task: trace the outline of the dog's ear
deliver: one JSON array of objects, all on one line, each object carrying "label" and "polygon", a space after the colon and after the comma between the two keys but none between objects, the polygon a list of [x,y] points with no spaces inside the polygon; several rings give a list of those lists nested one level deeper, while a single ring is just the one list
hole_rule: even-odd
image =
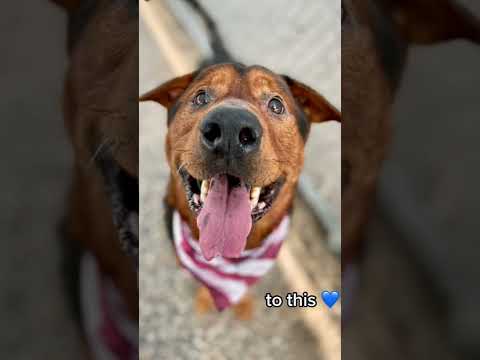
[{"label": "dog's ear", "polygon": [[173,79],[167,82],[148,92],[140,97],[139,101],[154,101],[164,106],[168,109],[175,104],[178,99],[184,92],[195,78],[196,72],[193,72]]},{"label": "dog's ear", "polygon": [[409,42],[420,44],[428,44],[455,39],[463,38],[474,42],[480,44],[480,19],[476,17],[465,7],[453,0],[385,0],[389,7],[394,21]]},{"label": "dog's ear", "polygon": [[313,123],[318,123],[326,121],[333,120],[340,122],[341,120],[341,113],[320,94],[308,86],[287,76],[283,76],[293,96],[309,120]]}]

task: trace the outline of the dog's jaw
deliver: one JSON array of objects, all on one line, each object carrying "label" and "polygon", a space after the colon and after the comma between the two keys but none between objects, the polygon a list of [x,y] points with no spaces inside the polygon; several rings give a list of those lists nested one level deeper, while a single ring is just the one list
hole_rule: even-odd
[{"label": "dog's jaw", "polygon": [[132,260],[137,270],[139,265],[138,257],[139,253],[139,214],[138,179],[125,172],[115,161],[109,154],[104,154],[97,160],[105,181],[106,188],[111,204],[113,222],[118,231],[118,235],[122,251],[128,255]]},{"label": "dog's jaw", "polygon": [[[249,192],[250,202],[251,216],[254,223],[263,218],[273,206],[278,195],[285,181],[285,177],[281,176],[267,186],[253,186],[249,184],[245,184]],[[213,177],[207,180],[199,180],[192,176],[186,169],[182,168],[178,172],[180,175],[188,205],[194,215],[198,216],[204,205],[210,190]],[[240,182],[242,179],[227,175],[232,183],[236,181]]]}]

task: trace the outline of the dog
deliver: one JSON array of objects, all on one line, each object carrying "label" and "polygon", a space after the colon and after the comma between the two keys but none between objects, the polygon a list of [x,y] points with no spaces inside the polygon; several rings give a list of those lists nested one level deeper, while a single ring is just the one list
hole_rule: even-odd
[{"label": "dog", "polygon": [[377,0],[364,2],[353,0],[344,0],[342,4],[342,104],[345,108],[347,126],[342,127],[342,263],[343,267],[356,261],[360,256],[365,225],[367,224],[373,201],[379,172],[391,139],[391,117],[392,107],[406,62],[409,46],[413,44],[428,45],[459,38],[467,39],[480,44],[480,26],[478,20],[464,8],[453,1],[432,1],[428,0],[414,1]]},{"label": "dog", "polygon": [[66,130],[74,151],[72,183],[67,202],[67,211],[63,228],[70,248],[80,245],[74,272],[77,311],[89,350],[95,358],[103,358],[105,354],[124,359],[138,358],[138,152],[138,106],[137,102],[138,68],[138,0],[99,0],[67,1],[58,0],[54,2],[66,10],[68,18],[68,44],[69,62],[64,89],[64,114]]},{"label": "dog", "polygon": [[[415,270],[416,265],[412,255],[399,246],[389,245],[396,254],[401,252],[409,266],[398,267],[399,274],[380,275],[382,264],[388,261],[397,264],[393,255],[385,259],[386,252],[381,252],[381,237],[402,233],[399,226],[391,233],[386,235],[384,231],[378,236],[378,219],[372,224],[375,214],[385,218],[397,213],[402,200],[397,193],[381,194],[379,207],[375,207],[374,197],[377,190],[378,178],[391,138],[391,113],[411,45],[429,45],[456,39],[463,39],[480,44],[480,21],[456,1],[408,1],[380,0],[368,1],[342,0],[342,105],[346,114],[346,123],[342,127],[342,275],[343,299],[351,302],[344,310],[356,305],[354,314],[343,316],[344,324],[343,333],[344,354],[353,358],[373,358],[373,351],[380,358],[425,357],[422,345],[436,348],[438,354],[447,358],[457,358],[441,350],[435,342],[438,329],[445,326],[438,311],[438,298],[423,294],[417,296],[419,289],[433,288],[432,277],[426,279]],[[367,225],[376,226],[378,241],[373,243],[366,238]],[[374,324],[371,332],[362,334],[366,319]],[[400,296],[409,293],[408,302],[416,304],[409,307],[395,296]],[[409,208],[408,213],[416,217],[416,208]],[[407,287],[408,280],[415,285]],[[363,281],[359,287],[359,275]],[[413,316],[404,316],[411,311]],[[412,280],[415,276],[422,280]],[[428,340],[423,343],[420,338]]]},{"label": "dog", "polygon": [[270,269],[287,233],[289,218],[298,180],[303,164],[304,150],[311,124],[329,121],[341,121],[341,113],[321,95],[304,84],[287,76],[277,74],[261,66],[249,66],[233,61],[225,61],[227,52],[219,42],[213,22],[206,21],[210,26],[210,35],[221,49],[222,62],[209,61],[199,70],[168,81],[140,97],[140,101],[153,101],[168,109],[166,144],[166,156],[171,173],[166,193],[167,222],[178,260],[203,286],[198,291],[196,303],[198,312],[208,311],[213,307],[221,311],[233,306],[238,318],[250,318],[252,309],[251,299],[248,295],[248,288]]}]

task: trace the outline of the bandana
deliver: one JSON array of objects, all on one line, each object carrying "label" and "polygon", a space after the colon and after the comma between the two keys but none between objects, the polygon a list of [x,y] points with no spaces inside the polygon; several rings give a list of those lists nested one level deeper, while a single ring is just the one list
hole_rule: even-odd
[{"label": "bandana", "polygon": [[81,267],[81,300],[83,323],[89,347],[93,354],[95,359],[102,360],[138,360],[138,324],[128,318],[126,306],[119,292],[111,280],[101,273],[94,257],[87,252],[82,258]]},{"label": "bandana", "polygon": [[173,234],[176,253],[181,264],[186,269],[209,290],[217,309],[221,311],[239,302],[246,293],[249,287],[255,283],[272,268],[284,240],[288,232],[289,222],[289,216],[285,216],[277,227],[262,243],[260,247],[243,251],[241,257],[234,259],[218,257],[208,261],[202,255],[198,242],[194,240],[188,224],[182,220],[179,214],[176,210],[173,214]]}]

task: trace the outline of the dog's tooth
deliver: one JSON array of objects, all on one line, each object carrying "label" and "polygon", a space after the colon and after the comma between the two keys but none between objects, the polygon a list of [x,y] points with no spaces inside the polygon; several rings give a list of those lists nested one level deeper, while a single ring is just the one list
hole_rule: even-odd
[{"label": "dog's tooth", "polygon": [[201,189],[200,200],[203,202],[205,202],[208,192],[209,186],[208,180],[203,180],[201,185]]},{"label": "dog's tooth", "polygon": [[265,209],[266,203],[262,201],[263,202],[258,203],[258,207],[261,211],[264,207]]},{"label": "dog's tooth", "polygon": [[250,198],[253,199],[257,199],[257,201],[260,195],[261,189],[261,187],[253,187],[251,191]]},{"label": "dog's tooth", "polygon": [[195,204],[199,205],[200,198],[198,194],[193,194],[193,200]]},{"label": "dog's tooth", "polygon": [[261,187],[253,187],[250,194],[250,205],[252,210],[257,206],[260,195],[261,189]]}]

